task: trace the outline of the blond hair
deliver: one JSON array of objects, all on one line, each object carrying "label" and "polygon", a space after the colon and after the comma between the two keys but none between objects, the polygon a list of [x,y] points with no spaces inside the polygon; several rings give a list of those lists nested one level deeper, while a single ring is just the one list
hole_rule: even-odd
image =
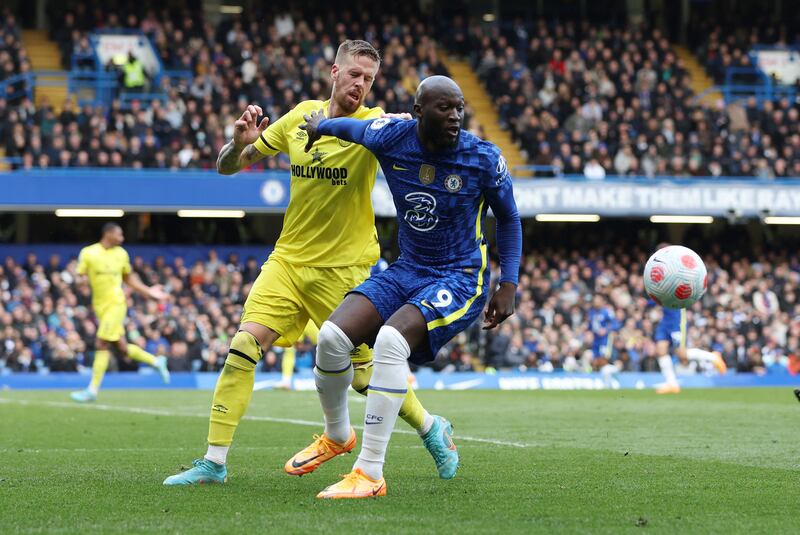
[{"label": "blond hair", "polygon": [[381,59],[379,53],[369,42],[361,40],[345,40],[339,47],[335,59],[335,63],[340,64],[347,56],[354,58],[362,56],[368,57],[380,64]]}]

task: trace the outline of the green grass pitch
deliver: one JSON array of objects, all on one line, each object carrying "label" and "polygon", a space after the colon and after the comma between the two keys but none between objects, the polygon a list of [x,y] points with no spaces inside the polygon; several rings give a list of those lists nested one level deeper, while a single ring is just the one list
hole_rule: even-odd
[{"label": "green grass pitch", "polygon": [[[0,533],[153,533],[565,533],[796,533],[800,526],[800,407],[789,389],[744,389],[740,390],[685,390],[680,396],[660,397],[649,391],[559,392],[500,392],[496,391],[420,392],[420,398],[432,412],[445,415],[453,421],[463,463],[456,480],[438,481],[433,464],[418,438],[400,420],[388,452],[386,471],[388,495],[381,499],[322,502],[314,495],[352,467],[353,454],[335,459],[310,475],[298,478],[285,475],[281,469],[286,459],[319,432],[320,411],[314,392],[256,392],[229,458],[228,485],[165,489],[162,480],[203,454],[211,392],[185,391],[104,391],[97,406],[73,405],[65,391],[0,392]],[[363,420],[364,403],[354,396],[351,405],[354,423]]]}]

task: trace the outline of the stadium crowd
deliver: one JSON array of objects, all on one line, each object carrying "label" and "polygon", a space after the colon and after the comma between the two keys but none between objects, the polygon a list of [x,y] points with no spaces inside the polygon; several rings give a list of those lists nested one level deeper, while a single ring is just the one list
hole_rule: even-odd
[{"label": "stadium crowd", "polygon": [[[341,10],[315,10],[313,4],[288,11],[273,10],[227,18],[215,26],[198,12],[150,9],[117,12],[74,1],[54,10],[51,37],[59,44],[66,67],[90,51],[87,36],[93,30],[140,30],[151,38],[166,69],[191,72],[191,80],[164,76],[157,90],[164,98],[122,106],[116,99],[108,109],[90,104],[79,109],[67,101],[58,113],[50,102],[32,103],[27,97],[10,103],[0,96],[0,138],[17,168],[80,167],[211,168],[219,147],[231,136],[232,123],[247,102],[259,103],[273,121],[301,99],[329,96],[329,69],[338,43],[347,37],[363,37],[380,47],[384,60],[368,103],[392,112],[409,111],[416,86],[427,75],[448,73],[437,54],[434,35],[454,54],[469,57],[496,104],[502,121],[542,175],[563,174],[599,179],[608,175],[713,177],[726,176],[773,178],[800,176],[800,107],[785,99],[760,105],[752,98],[739,114],[720,103],[711,107],[693,97],[685,67],[660,30],[541,20],[529,26],[520,22],[485,25],[457,17],[450,25],[428,23],[413,5],[396,5],[382,15],[357,3]],[[720,74],[726,65],[748,62],[744,47],[754,38],[741,40],[716,27],[700,50],[712,73]],[[13,16],[6,12],[0,30],[5,37],[0,52],[0,68],[16,72],[29,68]],[[287,168],[287,159],[266,159],[255,168]],[[771,33],[754,30],[757,39],[770,39]],[[474,132],[480,133],[480,125],[473,121]]]},{"label": "stadium crowd", "polygon": [[[115,99],[109,109],[89,104],[78,109],[68,100],[57,113],[51,102],[42,101],[37,108],[27,97],[12,103],[0,98],[0,138],[4,142],[7,156],[21,160],[20,168],[75,167],[120,167],[173,169],[213,167],[219,148],[232,137],[233,123],[247,104],[257,102],[274,122],[297,102],[311,98],[327,99],[330,94],[330,70],[339,42],[354,36],[363,37],[378,46],[384,60],[367,102],[391,112],[410,112],[414,93],[420,80],[432,74],[447,74],[426,26],[410,7],[395,7],[389,16],[355,4],[344,11],[314,10],[312,5],[304,6],[304,11],[257,13],[248,18],[225,19],[215,27],[198,12],[143,11],[125,13],[89,8],[81,1],[65,11],[52,11],[59,24],[53,24],[52,38],[59,44],[66,65],[70,65],[72,53],[84,57],[88,49],[87,33],[94,30],[140,30],[152,39],[165,69],[191,72],[191,81],[164,76],[157,90],[167,97],[146,102],[133,101],[128,108]],[[288,159],[280,158],[261,161],[255,168],[288,168]]]},{"label": "stadium crowd", "polygon": [[[717,84],[726,83],[726,68],[731,67],[743,68],[748,70],[754,68],[749,53],[754,46],[796,46],[800,41],[800,18],[795,10],[785,10],[780,19],[776,14],[763,9],[759,6],[741,6],[748,11],[732,10],[724,13],[716,12],[711,14],[698,9],[691,17],[687,39],[689,45]],[[753,73],[743,72],[732,77],[736,83],[752,83],[757,80]]]},{"label": "stadium crowd", "polygon": [[[523,259],[516,314],[495,331],[485,332],[477,323],[445,346],[432,366],[438,371],[502,369],[590,371],[604,362],[592,352],[594,336],[587,318],[591,307],[609,307],[617,321],[607,357],[624,371],[657,371],[652,333],[661,313],[643,295],[640,273],[647,255],[642,248],[618,246],[612,249],[569,250],[551,249],[531,252]],[[720,352],[731,370],[759,372],[800,372],[800,256],[777,252],[754,258],[739,258],[714,250],[705,259],[709,272],[709,291],[688,313],[688,346]],[[132,266],[147,284],[162,284],[170,294],[169,300],[159,304],[128,293],[128,339],[152,353],[168,355],[171,370],[219,370],[226,355],[228,343],[237,328],[243,302],[261,267],[255,259],[221,258],[212,252],[207,260],[188,265],[179,257],[171,265],[158,257],[150,265],[137,256]],[[91,363],[96,326],[89,287],[75,275],[76,259],[50,258],[44,261],[31,254],[21,265],[8,257],[0,268],[0,367],[13,371],[73,371]],[[266,354],[260,370],[279,371],[281,354],[277,347]],[[313,366],[313,347],[304,342],[298,350],[298,366]],[[123,359],[117,362],[120,370],[135,370],[137,363]],[[678,369],[690,374],[695,370],[686,363]],[[493,278],[500,276],[496,263],[492,263]]]},{"label": "stadium crowd", "polygon": [[540,21],[531,27],[521,23],[490,27],[459,20],[444,42],[451,50],[469,58],[487,89],[496,101],[501,120],[526,152],[530,163],[554,168],[541,173],[579,175],[598,180],[608,175],[652,176],[732,176],[774,178],[800,175],[800,107],[787,100],[768,102],[760,109],[754,99],[748,102],[745,115],[733,113],[720,102],[711,107],[694,98],[685,66],[660,30],[641,27],[610,27],[585,23]]},{"label": "stadium crowd", "polygon": [[[0,12],[0,83],[7,80],[12,77],[21,73],[31,71],[31,66],[30,61],[21,40],[21,30],[17,22],[16,18],[12,13],[10,8],[5,7]],[[0,94],[0,99],[4,96]]]}]

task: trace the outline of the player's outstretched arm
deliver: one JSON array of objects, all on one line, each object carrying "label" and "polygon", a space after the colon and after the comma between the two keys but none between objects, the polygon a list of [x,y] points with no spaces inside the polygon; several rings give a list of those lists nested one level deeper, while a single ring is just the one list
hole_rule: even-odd
[{"label": "player's outstretched arm", "polygon": [[298,127],[305,130],[308,135],[305,151],[308,152],[316,141],[324,135],[330,135],[346,141],[354,142],[359,144],[364,145],[365,132],[372,121],[347,118],[326,119],[322,110],[303,116],[306,123]]},{"label": "player's outstretched arm", "polygon": [[411,114],[406,112],[394,113],[385,113],[381,114],[381,118],[395,119],[406,120],[412,120],[413,118]]},{"label": "player's outstretched arm", "polygon": [[249,105],[242,115],[234,124],[233,140],[227,144],[221,149],[217,162],[217,169],[220,174],[227,175],[234,174],[258,161],[265,156],[252,145],[269,125],[269,119],[264,117],[260,124],[256,124],[258,117],[264,113],[259,106]]},{"label": "player's outstretched arm", "polygon": [[165,300],[170,295],[166,293],[160,285],[148,286],[142,282],[138,275],[134,272],[131,272],[124,275],[123,278],[124,282],[139,294],[151,299],[159,301]]}]

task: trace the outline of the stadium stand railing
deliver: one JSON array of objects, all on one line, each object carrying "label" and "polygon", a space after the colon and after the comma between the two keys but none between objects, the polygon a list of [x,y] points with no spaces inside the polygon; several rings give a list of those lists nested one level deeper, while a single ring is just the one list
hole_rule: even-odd
[{"label": "stadium stand railing", "polygon": [[[725,84],[717,88],[723,94],[726,104],[731,104],[742,101],[750,97],[755,97],[759,107],[762,107],[765,101],[774,101],[787,98],[792,102],[796,101],[797,92],[796,88],[778,83],[762,70],[756,67],[727,67],[725,75]],[[736,83],[739,77],[757,81],[757,83]]]},{"label": "stadium stand railing", "polygon": [[26,97],[33,101],[35,87],[61,87],[65,86],[69,87],[71,78],[74,74],[61,71],[54,71],[40,70],[22,73],[12,76],[0,83],[0,94],[4,94],[6,99],[12,101]]}]

